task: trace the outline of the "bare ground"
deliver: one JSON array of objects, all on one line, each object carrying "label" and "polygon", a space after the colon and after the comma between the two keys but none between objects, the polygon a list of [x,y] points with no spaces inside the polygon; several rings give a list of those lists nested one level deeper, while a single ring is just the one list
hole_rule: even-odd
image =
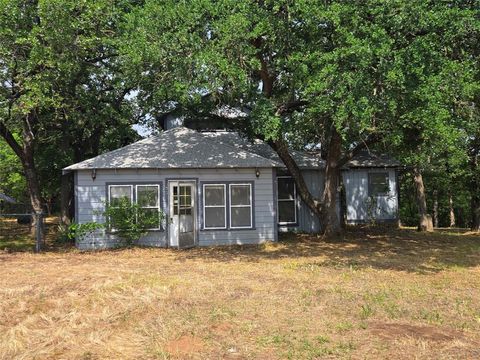
[{"label": "bare ground", "polygon": [[209,248],[180,251],[165,249],[130,249],[85,253],[74,250],[53,248],[40,255],[24,252],[0,251],[0,359],[7,359],[186,359],[284,359],[332,359],[341,358],[364,359],[390,358],[401,359],[480,359],[480,235],[446,231],[423,235],[410,230],[360,229],[348,233],[343,242],[330,242],[304,235],[288,235],[281,243],[258,246]]}]

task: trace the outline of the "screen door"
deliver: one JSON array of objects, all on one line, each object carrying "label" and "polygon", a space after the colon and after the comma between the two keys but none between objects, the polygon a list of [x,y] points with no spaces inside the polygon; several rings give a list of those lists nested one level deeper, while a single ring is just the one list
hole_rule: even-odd
[{"label": "screen door", "polygon": [[186,248],[195,246],[195,236],[196,232],[195,221],[196,216],[195,207],[195,182],[179,181],[169,181],[170,218],[169,225],[169,244],[171,247]]}]

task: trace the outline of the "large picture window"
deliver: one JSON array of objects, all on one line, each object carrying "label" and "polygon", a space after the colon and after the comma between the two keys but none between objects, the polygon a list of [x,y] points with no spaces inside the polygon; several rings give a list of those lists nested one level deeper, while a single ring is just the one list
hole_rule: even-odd
[{"label": "large picture window", "polygon": [[203,184],[203,223],[205,229],[226,229],[227,226],[226,221],[226,184]]},{"label": "large picture window", "polygon": [[292,177],[277,177],[277,194],[278,204],[277,208],[278,214],[278,223],[281,225],[293,224],[297,223],[297,209],[296,188],[294,180]]},{"label": "large picture window", "polygon": [[237,228],[252,228],[252,193],[251,184],[229,184],[230,200],[230,226],[232,229]]},{"label": "large picture window", "polygon": [[390,192],[389,181],[389,176],[388,172],[379,172],[377,173],[369,173],[368,178],[368,182],[369,180],[368,186],[369,196],[381,196],[386,195]]}]

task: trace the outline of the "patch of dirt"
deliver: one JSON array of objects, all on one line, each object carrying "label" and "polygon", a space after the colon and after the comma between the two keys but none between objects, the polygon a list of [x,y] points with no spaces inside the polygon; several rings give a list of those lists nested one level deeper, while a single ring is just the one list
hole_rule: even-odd
[{"label": "patch of dirt", "polygon": [[414,325],[390,323],[374,322],[369,325],[368,329],[372,334],[385,339],[393,340],[405,337],[410,337],[423,340],[438,342],[447,342],[455,340],[465,340],[465,337],[463,333],[455,330],[423,325]]},{"label": "patch of dirt", "polygon": [[195,353],[200,352],[204,349],[204,345],[203,341],[195,337],[184,335],[177,339],[171,341],[167,343],[166,348],[167,352],[173,355],[186,355]]},{"label": "patch of dirt", "polygon": [[222,323],[216,324],[212,326],[212,331],[217,335],[221,336],[225,336],[229,334],[231,329],[232,329],[232,325],[229,323],[223,322],[225,323]]}]

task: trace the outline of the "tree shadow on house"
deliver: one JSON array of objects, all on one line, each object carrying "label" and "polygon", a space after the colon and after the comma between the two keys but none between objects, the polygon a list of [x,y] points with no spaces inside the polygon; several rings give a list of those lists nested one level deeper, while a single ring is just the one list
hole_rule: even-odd
[{"label": "tree shadow on house", "polygon": [[192,249],[180,252],[176,258],[177,262],[200,258],[205,261],[232,262],[240,262],[281,261],[290,260],[300,267],[326,267],[342,269],[363,269],[368,268],[412,272],[422,274],[436,273],[449,268],[468,268],[480,265],[480,235],[467,233],[463,231],[438,230],[431,234],[423,234],[410,229],[399,229],[366,227],[348,229],[343,239],[332,241],[319,237],[303,234],[286,234],[280,237],[279,243],[268,243],[260,245],[253,245],[199,248]]}]

